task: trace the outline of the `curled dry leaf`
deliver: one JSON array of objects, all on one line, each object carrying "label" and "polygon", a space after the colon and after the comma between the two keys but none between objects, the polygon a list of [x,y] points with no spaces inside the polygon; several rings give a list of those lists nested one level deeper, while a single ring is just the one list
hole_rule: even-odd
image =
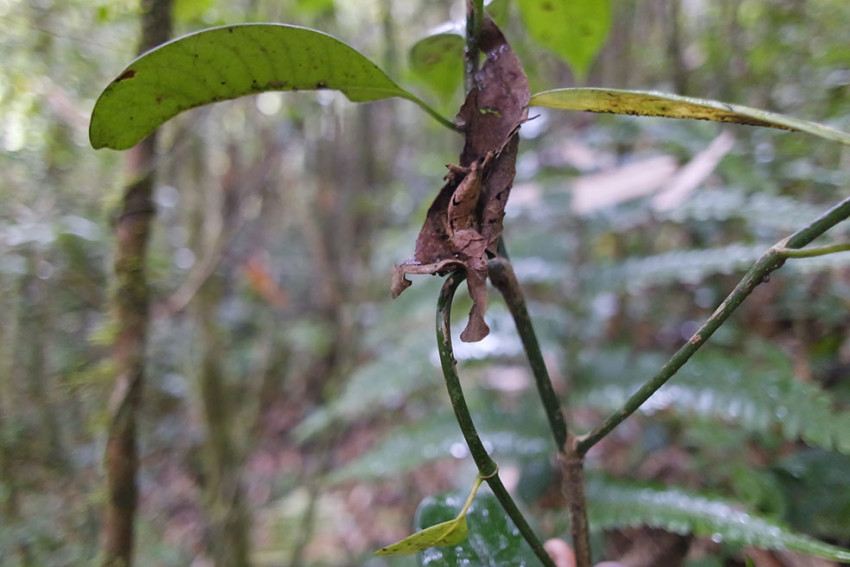
[{"label": "curled dry leaf", "polygon": [[528,81],[517,57],[492,19],[485,14],[479,44],[486,58],[457,117],[457,123],[466,138],[458,165],[449,165],[444,184],[428,211],[425,221],[416,242],[414,257],[395,268],[391,292],[395,298],[411,284],[405,274],[446,274],[459,269],[465,270],[469,292],[473,302],[467,326],[461,335],[463,341],[472,342],[480,340],[490,332],[483,318],[487,305],[487,259],[495,254],[503,226],[504,210],[515,175],[519,127],[527,118],[527,107],[530,96]]}]

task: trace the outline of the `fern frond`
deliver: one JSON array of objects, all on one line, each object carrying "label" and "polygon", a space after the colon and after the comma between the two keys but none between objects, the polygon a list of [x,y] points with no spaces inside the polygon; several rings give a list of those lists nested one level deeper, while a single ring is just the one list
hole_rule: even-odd
[{"label": "fern frond", "polygon": [[[453,414],[445,412],[422,422],[393,428],[367,452],[339,468],[324,479],[330,484],[353,480],[384,478],[400,475],[428,462],[453,456],[465,456],[467,449]],[[506,419],[504,415],[498,416],[487,415],[485,409],[483,413],[475,413],[482,440],[495,457],[524,461],[553,454],[554,447],[542,422],[531,427],[517,427],[514,421]]]},{"label": "fern frond", "polygon": [[[698,416],[737,425],[753,433],[766,433],[777,430],[788,440],[802,440],[812,446],[850,454],[850,412],[838,412],[833,409],[830,395],[811,383],[800,382],[793,377],[790,362],[780,353],[774,352],[757,361],[712,350],[696,356],[642,406],[641,411],[648,414],[663,410],[672,411],[684,417]],[[643,355],[632,357],[625,351],[613,351],[595,357],[584,369],[588,387],[575,393],[574,404],[612,411],[620,407],[663,363],[663,357],[656,355]]]},{"label": "fern frond", "polygon": [[691,534],[729,543],[775,550],[785,549],[836,561],[850,561],[850,551],[822,542],[804,534],[793,531],[779,522],[746,512],[741,507],[727,501],[698,494],[679,488],[657,488],[644,485],[629,484],[603,479],[589,479],[587,487],[590,520],[592,528],[596,530],[631,527],[644,525],[682,534]]},{"label": "fern frond", "polygon": [[642,258],[630,258],[595,273],[592,278],[595,289],[602,291],[626,291],[633,292],[651,286],[677,282],[695,284],[714,274],[729,274],[746,270],[766,251],[769,245],[748,245],[735,244],[718,248],[674,251]]},{"label": "fern frond", "polygon": [[822,214],[823,208],[810,203],[783,196],[760,193],[749,193],[731,188],[697,192],[677,208],[655,214],[657,219],[681,223],[690,223],[694,221],[708,221],[723,222],[742,218],[754,227],[782,232],[792,232],[800,227],[801,219],[813,219]]},{"label": "fern frond", "polygon": [[294,431],[295,438],[302,442],[323,431],[333,424],[363,416],[378,407],[396,404],[418,390],[439,387],[441,382],[439,370],[429,361],[428,353],[433,350],[433,337],[419,333],[408,335],[388,349],[383,350],[380,357],[359,367],[351,376],[338,396],[309,415]]}]

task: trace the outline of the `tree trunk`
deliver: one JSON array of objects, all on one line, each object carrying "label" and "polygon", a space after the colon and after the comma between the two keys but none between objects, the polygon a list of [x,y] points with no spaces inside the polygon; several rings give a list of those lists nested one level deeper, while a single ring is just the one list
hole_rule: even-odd
[{"label": "tree trunk", "polygon": [[[106,567],[132,566],[134,531],[138,489],[136,480],[138,467],[136,422],[144,378],[146,341],[149,319],[149,295],[146,276],[146,254],[154,211],[153,198],[156,135],[154,134],[130,150],[128,158],[128,177],[131,182],[125,187],[120,214],[117,221],[115,261],[116,291],[114,307],[117,332],[113,348],[116,377],[109,405],[109,427],[105,458],[107,492],[102,533],[102,565]],[[142,0],[142,35],[139,47],[141,53],[167,40],[171,30],[171,0]]]},{"label": "tree trunk", "polygon": [[221,300],[223,283],[220,276],[214,274],[199,290],[195,303],[200,345],[203,351],[199,379],[199,392],[207,431],[203,449],[206,479],[203,486],[207,513],[209,550],[216,567],[250,567],[250,516],[245,504],[241,481],[242,455],[233,442],[234,408],[224,372],[226,345],[215,316]]}]

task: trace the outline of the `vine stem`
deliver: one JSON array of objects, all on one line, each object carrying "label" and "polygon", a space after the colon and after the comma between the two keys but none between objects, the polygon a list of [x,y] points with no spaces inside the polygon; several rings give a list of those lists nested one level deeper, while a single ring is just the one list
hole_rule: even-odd
[{"label": "vine stem", "polygon": [[540,561],[547,567],[557,567],[545,550],[500,479],[496,462],[489,455],[478,434],[468,408],[456,368],[457,364],[453,354],[450,322],[452,302],[456,289],[465,278],[464,272],[453,272],[445,281],[438,300],[436,327],[438,349],[443,373],[448,393],[460,428],[481,477],[485,480],[505,511]]},{"label": "vine stem", "polygon": [[404,98],[405,98],[416,104],[439,123],[454,132],[461,133],[460,128],[452,121],[445,117],[423,100],[409,92]]},{"label": "vine stem", "polygon": [[[579,454],[583,455],[635,411],[654,393],[661,387],[683,366],[754,290],[759,285],[767,280],[770,273],[780,268],[788,258],[807,256],[799,250],[840,222],[850,217],[850,197],[838,204],[812,222],[770,248],[752,267],[716,310],[688,341],[670,359],[655,376],[648,381],[625,402],[622,407],[611,414],[597,427],[589,433],[579,438],[576,447]],[[816,253],[810,255],[821,255],[838,251],[835,247],[822,247],[809,250]]]},{"label": "vine stem", "polygon": [[527,309],[525,300],[509,260],[505,257],[498,257],[489,261],[488,265],[490,280],[501,293],[512,316],[534,376],[539,395],[543,404],[551,430],[559,451],[562,452],[567,448],[569,435],[563,410],[555,392]]},{"label": "vine stem", "polygon": [[550,427],[557,446],[560,466],[563,480],[562,491],[568,502],[571,532],[577,565],[581,567],[590,566],[591,558],[584,479],[584,457],[576,451],[576,438],[568,429],[565,414],[553,387],[527,308],[525,300],[509,259],[503,241],[499,245],[499,255],[488,263],[490,280],[503,296],[514,321],[532,371],[541,401],[544,407]]}]

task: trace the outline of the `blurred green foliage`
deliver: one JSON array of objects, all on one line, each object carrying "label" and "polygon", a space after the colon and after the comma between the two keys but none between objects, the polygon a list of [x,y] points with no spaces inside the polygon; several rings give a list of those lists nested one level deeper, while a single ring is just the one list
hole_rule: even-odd
[{"label": "blurred green foliage", "polygon": [[[163,128],[155,237],[150,249],[154,303],[147,388],[141,425],[142,461],[139,564],[184,565],[208,553],[201,495],[208,478],[199,454],[206,433],[197,395],[198,323],[188,310],[195,282],[215,274],[224,290],[216,315],[224,334],[220,362],[235,412],[243,480],[254,517],[257,566],[301,557],[306,564],[402,565],[370,557],[373,550],[410,532],[409,520],[421,498],[468,484],[465,456],[440,383],[432,330],[438,279],[425,278],[396,302],[389,301],[389,268],[410,255],[417,230],[448,163],[456,159],[461,141],[401,101],[354,107],[338,95],[266,95],[194,111]],[[109,302],[114,205],[123,181],[122,154],[89,149],[85,126],[96,95],[133,57],[137,5],[117,0],[1,2],[0,185],[0,556],[2,565],[78,565],[92,558],[97,546],[104,414],[111,384]],[[666,155],[679,167],[707,147],[723,128],[713,124],[540,111],[525,127],[517,179],[506,222],[506,239],[554,376],[575,425],[588,429],[690,335],[731,289],[740,273],[760,252],[840,199],[850,183],[847,149],[805,136],[731,126],[736,145],[681,204],[661,211],[645,196],[577,214],[571,193],[586,177]],[[806,534],[848,546],[847,498],[848,328],[847,255],[790,262],[757,292],[680,377],[590,455],[590,475],[678,491],[686,508],[705,492]],[[614,0],[609,42],[587,75],[589,85],[662,90],[762,107],[850,130],[850,74],[846,56],[847,0],[684,2],[676,21],[668,17],[669,1]],[[487,315],[494,333],[485,342],[456,349],[473,412],[501,464],[517,473],[518,488],[545,536],[563,536],[565,522],[549,455],[553,453],[509,317],[497,299]],[[345,39],[396,78],[410,77],[408,50],[435,27],[463,16],[458,2],[206,2],[178,2],[179,32],[226,23],[278,21],[322,29]],[[528,67],[535,90],[571,85],[572,73],[556,56],[542,52],[524,30],[517,2],[498,2],[493,8]],[[669,515],[634,506],[628,523],[671,526]],[[296,536],[283,545],[272,529],[281,517]],[[738,547],[714,546],[715,557],[742,557]],[[847,230],[839,225],[831,238],[846,241]],[[678,527],[691,532],[696,524],[684,517]],[[698,556],[689,565],[720,564]]]}]

